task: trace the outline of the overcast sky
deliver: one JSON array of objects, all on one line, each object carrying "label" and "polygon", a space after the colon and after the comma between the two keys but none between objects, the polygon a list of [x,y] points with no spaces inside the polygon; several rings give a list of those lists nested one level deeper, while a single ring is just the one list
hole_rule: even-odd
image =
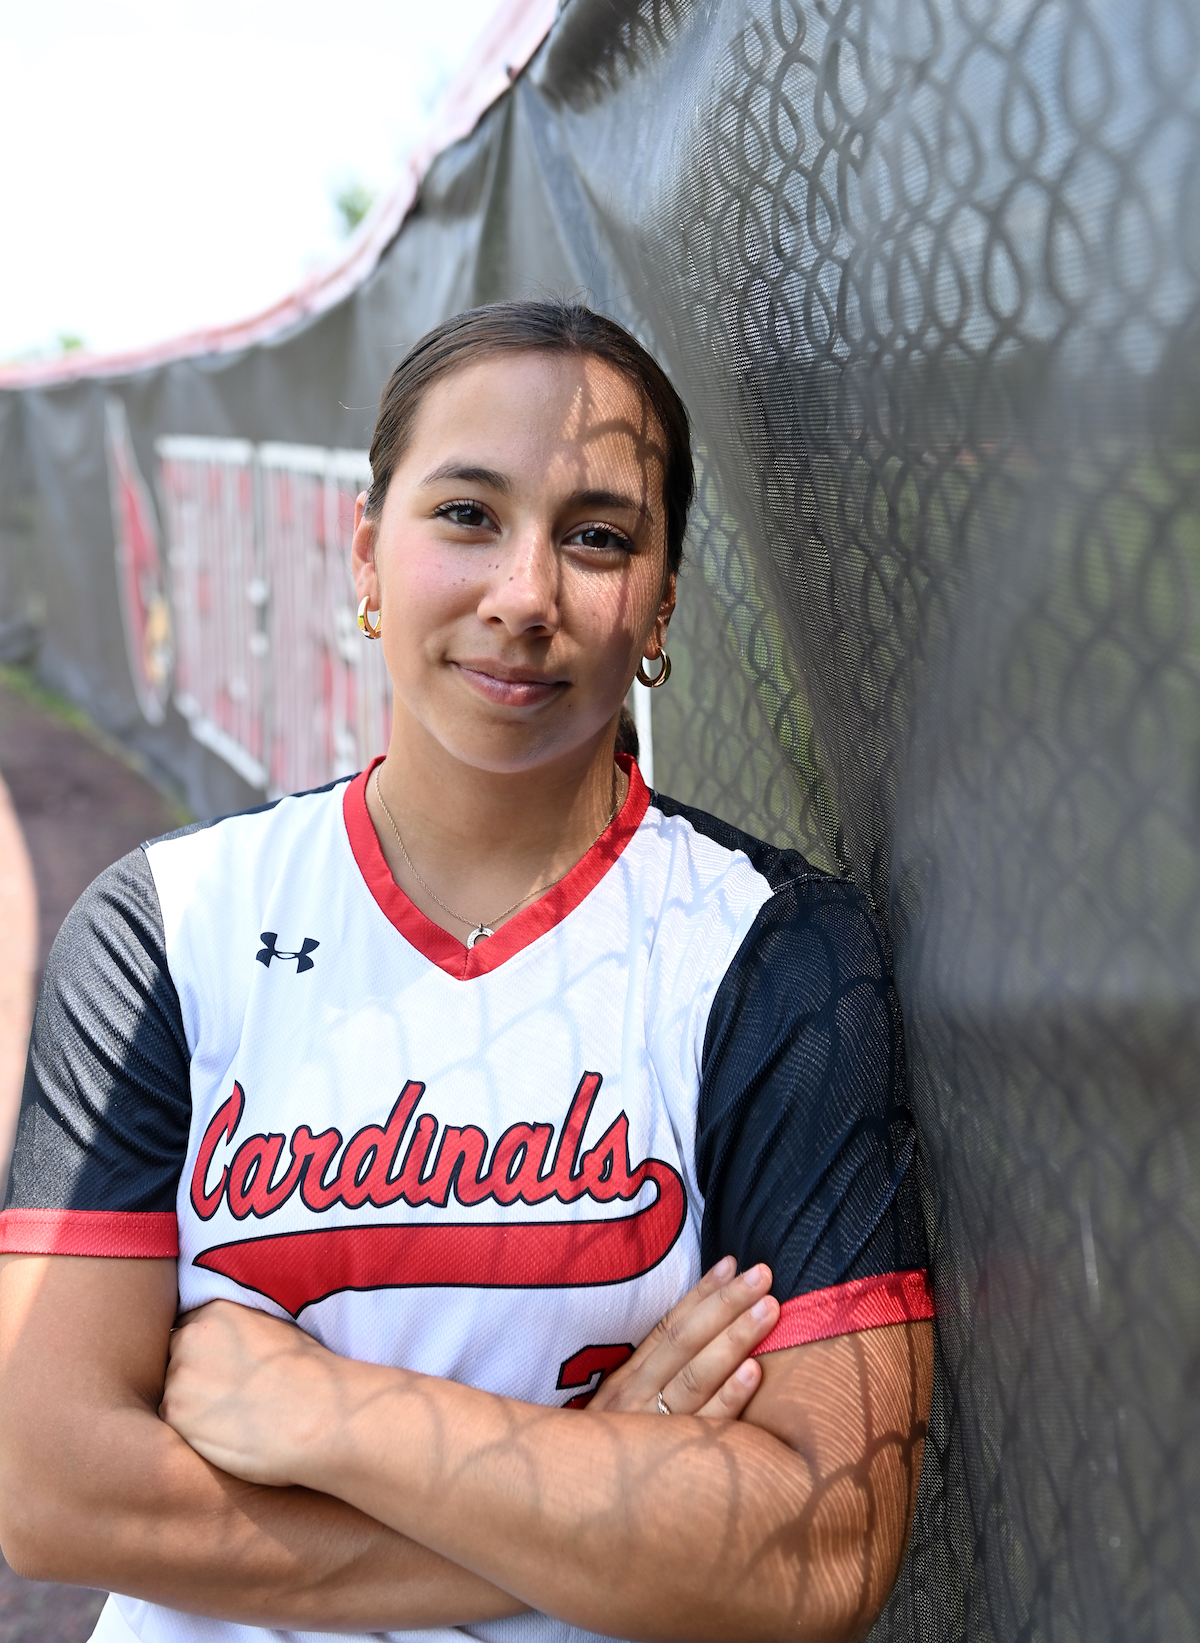
[{"label": "overcast sky", "polygon": [[332,196],[350,181],[386,190],[449,77],[465,57],[497,0],[201,0],[0,0],[0,361],[54,346],[61,333],[75,334],[96,351],[142,345],[199,325],[241,318],[285,294],[312,268],[336,256],[342,243]]}]

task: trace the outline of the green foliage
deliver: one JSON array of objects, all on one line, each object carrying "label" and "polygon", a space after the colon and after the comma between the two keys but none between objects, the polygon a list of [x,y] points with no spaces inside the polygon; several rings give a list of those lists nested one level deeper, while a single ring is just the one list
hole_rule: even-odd
[{"label": "green foliage", "polygon": [[26,348],[12,355],[0,357],[0,367],[33,364],[58,358],[65,354],[86,349],[87,343],[82,336],[69,332],[58,333],[54,341],[42,343]]},{"label": "green foliage", "polygon": [[109,757],[117,760],[140,776],[159,792],[176,826],[188,825],[195,818],[179,798],[138,755],[106,733],[82,710],[66,698],[44,686],[28,666],[0,665],[0,691],[11,692],[36,709],[50,716],[84,736]]},{"label": "green foliage", "polygon": [[342,219],[343,226],[342,233],[348,235],[354,231],[370,209],[375,197],[374,192],[361,183],[354,182],[346,185],[336,192],[332,199],[335,207]]}]

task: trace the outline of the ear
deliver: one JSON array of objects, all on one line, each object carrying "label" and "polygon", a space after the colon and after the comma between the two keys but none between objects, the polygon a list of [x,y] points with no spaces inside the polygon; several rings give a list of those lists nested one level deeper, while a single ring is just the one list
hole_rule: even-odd
[{"label": "ear", "polygon": [[645,660],[657,660],[665,648],[665,634],[676,605],[676,573],[672,571],[667,573],[660,604],[643,654]]},{"label": "ear", "polygon": [[354,529],[351,551],[351,567],[358,599],[367,598],[371,609],[380,608],[381,597],[375,555],[375,522],[366,516],[367,491],[362,491],[355,501]]}]

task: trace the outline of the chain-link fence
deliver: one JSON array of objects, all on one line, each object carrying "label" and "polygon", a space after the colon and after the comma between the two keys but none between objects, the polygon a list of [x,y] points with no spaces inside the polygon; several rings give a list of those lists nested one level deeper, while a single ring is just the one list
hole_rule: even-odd
[{"label": "chain-link fence", "polygon": [[913,1550],[881,1636],[1176,1640],[1200,1635],[1200,860],[1200,350],[1200,9],[1188,4],[812,4],[778,0],[714,14],[643,4],[578,81],[561,68],[563,121],[583,134],[602,108],[677,85],[669,188],[632,187],[604,207],[626,279],[622,311],[664,354],[697,419],[703,475],[674,642],[683,688],[655,711],[660,784],[853,873],[870,890],[893,932],[925,1162],[938,1303],[939,1377]]}]

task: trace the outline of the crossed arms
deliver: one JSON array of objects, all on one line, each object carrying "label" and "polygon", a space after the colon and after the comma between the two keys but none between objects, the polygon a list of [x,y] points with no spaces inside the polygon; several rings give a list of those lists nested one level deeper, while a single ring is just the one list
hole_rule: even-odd
[{"label": "crossed arms", "polygon": [[[895,1325],[767,1354],[746,1370],[746,1356],[771,1328],[778,1311],[750,1312],[768,1284],[710,1272],[581,1412],[524,1404],[436,1378],[335,1357],[294,1326],[227,1302],[212,1303],[176,1330],[176,1262],[10,1255],[0,1262],[0,1542],[18,1573],[114,1589],[177,1608],[264,1626],[361,1631],[467,1624],[535,1608],[580,1627],[624,1638],[711,1640],[859,1637],[889,1593],[907,1544],[932,1385],[932,1330],[927,1322]],[[648,1414],[664,1386],[673,1418]]]}]

